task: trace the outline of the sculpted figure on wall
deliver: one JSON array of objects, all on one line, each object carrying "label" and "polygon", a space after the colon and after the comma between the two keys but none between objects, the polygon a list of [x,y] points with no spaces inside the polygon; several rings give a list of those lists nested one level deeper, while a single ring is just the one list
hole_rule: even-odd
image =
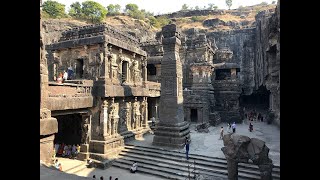
[{"label": "sculpted figure on wall", "polygon": [[128,130],[131,130],[132,129],[131,120],[130,112],[131,106],[131,102],[126,102],[126,108],[125,115],[126,123]]},{"label": "sculpted figure on wall", "polygon": [[133,81],[135,85],[137,83],[140,82],[140,71],[138,67],[138,62],[134,60],[133,61],[133,65],[132,63],[133,69]]},{"label": "sculpted figure on wall", "polygon": [[86,144],[90,143],[89,142],[89,117],[87,116],[85,117],[83,117],[82,122],[82,132],[81,143]]},{"label": "sculpted figure on wall", "polygon": [[141,116],[140,111],[140,106],[138,100],[137,102],[137,97],[135,97],[135,101],[133,105],[133,129],[135,129],[139,127],[140,121],[140,114]]},{"label": "sculpted figure on wall", "polygon": [[142,102],[141,103],[141,111],[140,126],[138,127],[142,127],[144,123],[142,122],[146,121],[146,113],[145,115],[147,106],[146,98],[144,97]]},{"label": "sculpted figure on wall", "polygon": [[118,120],[119,122],[118,108],[115,102],[114,103],[114,98],[112,98],[112,102],[110,106],[109,119],[108,118],[109,124],[108,122],[110,129],[109,131],[111,135],[113,135],[117,133],[118,131]]}]

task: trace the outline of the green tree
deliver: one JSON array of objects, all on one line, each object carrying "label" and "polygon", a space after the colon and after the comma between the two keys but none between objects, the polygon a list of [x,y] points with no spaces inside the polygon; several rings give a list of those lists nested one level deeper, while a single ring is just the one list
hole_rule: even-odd
[{"label": "green tree", "polygon": [[181,10],[188,10],[188,6],[185,4],[183,4]]},{"label": "green tree", "polygon": [[48,0],[50,1],[45,1],[43,4],[43,11],[47,13],[50,16],[48,17],[55,18],[59,18],[66,17],[65,9],[65,5],[57,2],[58,1],[54,1]]},{"label": "green tree", "polygon": [[168,17],[164,16],[160,17],[159,16],[158,20],[161,27],[167,25],[171,23],[171,21]]},{"label": "green tree", "polygon": [[82,17],[82,8],[80,3],[78,2],[74,2],[76,3],[72,3],[70,6],[69,15],[73,17],[78,18]]},{"label": "green tree", "polygon": [[108,11],[108,15],[116,15],[120,14],[120,12],[121,6],[118,4],[112,5],[114,4],[109,4],[107,7]]},{"label": "green tree", "polygon": [[125,10],[126,12],[133,11],[138,11],[139,9],[138,5],[134,4],[128,4],[125,6]]},{"label": "green tree", "polygon": [[215,5],[216,4],[211,3],[209,5],[208,3],[208,8],[206,9],[211,10],[215,10],[219,7]]},{"label": "green tree", "polygon": [[226,4],[228,7],[230,11],[230,7],[232,6],[232,0],[226,0]]},{"label": "green tree", "polygon": [[96,2],[92,1],[86,1],[82,3],[82,11],[85,17],[86,18],[91,20],[93,22],[91,23],[97,22],[101,22],[105,17],[108,11],[100,4]]},{"label": "green tree", "polygon": [[200,9],[199,6],[195,6],[195,10],[199,10]]}]

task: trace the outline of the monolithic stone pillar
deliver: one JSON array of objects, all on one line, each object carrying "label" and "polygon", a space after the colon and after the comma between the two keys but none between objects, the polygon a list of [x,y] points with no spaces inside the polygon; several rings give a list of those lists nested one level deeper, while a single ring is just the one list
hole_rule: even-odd
[{"label": "monolithic stone pillar", "polygon": [[272,173],[273,165],[271,162],[270,164],[266,164],[258,165],[260,172],[260,174],[261,180],[272,180]]},{"label": "monolithic stone pillar", "polygon": [[227,159],[227,163],[228,175],[228,179],[231,180],[238,180],[238,161],[236,159],[228,158]]},{"label": "monolithic stone pillar", "polygon": [[170,24],[162,28],[162,33],[164,37],[162,43],[163,43],[164,53],[161,66],[165,71],[161,73],[161,85],[160,120],[157,130],[154,137],[153,142],[156,145],[160,145],[176,147],[184,147],[185,137],[189,137],[189,123],[184,121],[183,102],[182,77],[183,78],[181,61],[179,55],[179,49],[181,44],[180,37],[180,32],[175,24]]},{"label": "monolithic stone pillar", "polygon": [[106,140],[108,135],[109,135],[108,130],[109,130],[108,125],[109,121],[108,120],[108,102],[107,100],[103,100],[100,116],[100,126],[102,131],[102,135],[105,140]]}]

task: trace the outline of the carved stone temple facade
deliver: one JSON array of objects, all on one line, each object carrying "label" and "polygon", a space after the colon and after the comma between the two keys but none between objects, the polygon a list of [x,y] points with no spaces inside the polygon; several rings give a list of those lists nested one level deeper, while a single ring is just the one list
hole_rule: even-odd
[{"label": "carved stone temple facade", "polygon": [[[54,143],[77,144],[81,144],[81,148],[80,159],[85,159],[92,158],[98,160],[112,159],[121,150],[126,140],[143,137],[141,136],[150,130],[147,122],[148,118],[148,97],[160,93],[157,89],[150,92],[148,87],[147,74],[146,52],[140,49],[138,40],[131,36],[107,24],[99,24],[75,28],[63,32],[59,41],[46,46],[47,53],[49,74],[48,98],[47,107],[52,112],[52,116],[57,119],[59,127]],[[69,79],[61,83],[56,82],[60,74],[65,71],[69,74]]]},{"label": "carved stone temple facade", "polygon": [[[212,87],[213,82],[214,70],[213,66],[215,54],[217,50],[215,43],[208,40],[204,33],[199,33],[198,29],[193,28],[180,37],[181,44],[179,47],[179,56],[182,66],[183,80],[182,78],[183,94],[184,118],[186,122],[206,123],[208,122],[214,125],[219,124],[221,120],[219,114],[215,109],[215,98],[213,86]],[[164,54],[164,36],[162,30],[156,34],[156,41],[142,42],[141,46],[148,54],[148,80],[155,82],[162,82],[163,75],[161,73]]]}]

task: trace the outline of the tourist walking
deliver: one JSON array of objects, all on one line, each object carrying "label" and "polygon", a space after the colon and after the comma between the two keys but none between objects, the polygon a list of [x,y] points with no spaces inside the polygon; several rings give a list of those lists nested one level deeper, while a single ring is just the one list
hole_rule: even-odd
[{"label": "tourist walking", "polygon": [[223,127],[221,127],[220,132],[220,138],[218,139],[222,139],[223,137],[224,131]]},{"label": "tourist walking", "polygon": [[232,126],[232,130],[234,134],[236,131],[236,126],[235,122],[233,122]]},{"label": "tourist walking", "polygon": [[230,133],[231,131],[231,124],[229,122],[227,125],[227,132]]},{"label": "tourist walking", "polygon": [[190,141],[188,137],[187,136],[185,142],[186,154],[186,158],[188,161],[189,157],[188,155],[189,151],[189,147]]},{"label": "tourist walking", "polygon": [[252,122],[250,122],[249,127],[249,131],[252,132],[253,130],[253,126]]}]

